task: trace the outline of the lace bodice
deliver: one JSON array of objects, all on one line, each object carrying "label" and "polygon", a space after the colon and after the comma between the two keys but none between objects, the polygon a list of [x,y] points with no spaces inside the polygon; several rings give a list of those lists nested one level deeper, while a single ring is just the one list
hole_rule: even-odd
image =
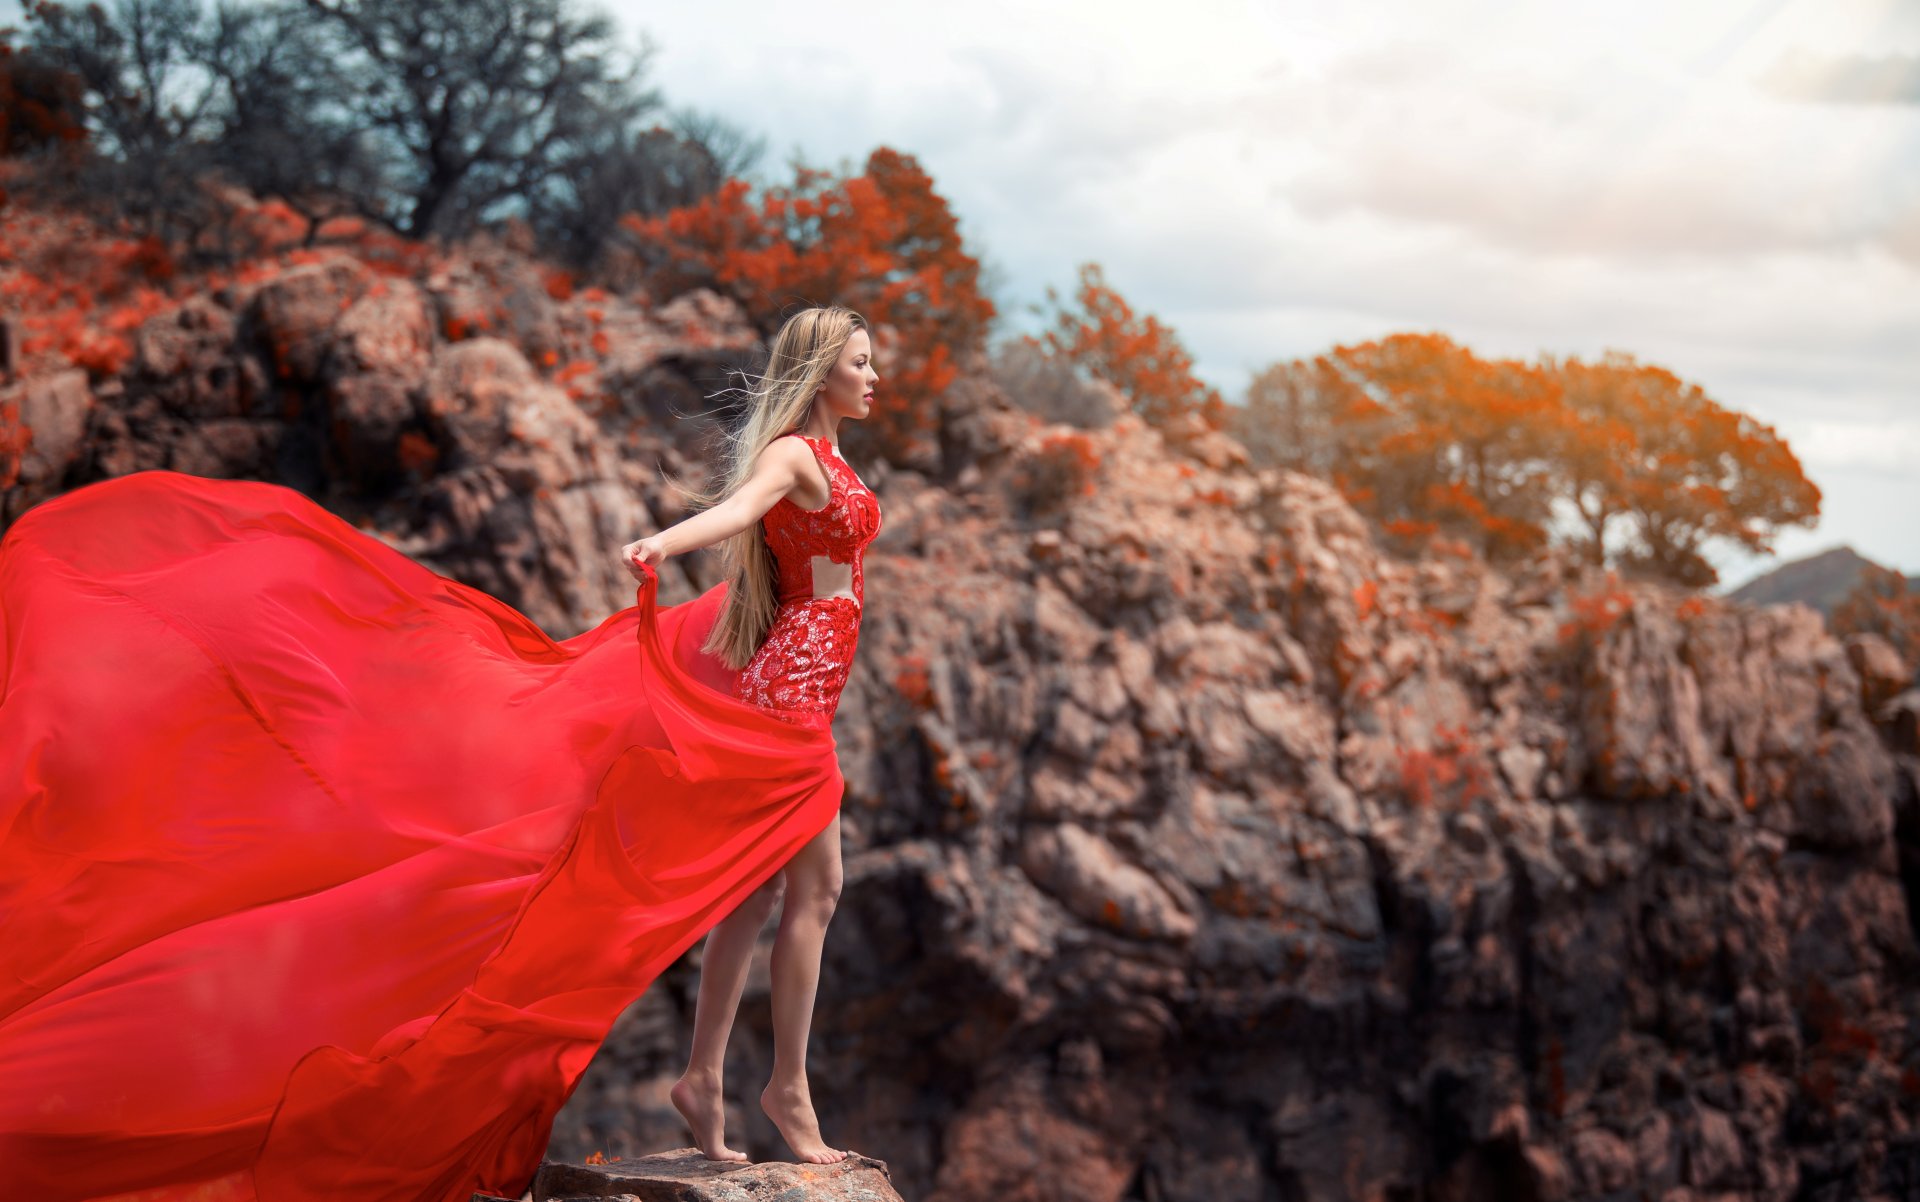
[{"label": "lace bodice", "polygon": [[814,452],[829,481],[830,497],[821,509],[806,510],[784,495],[762,517],[764,535],[777,563],[778,602],[783,605],[834,594],[832,588],[816,590],[814,556],[823,556],[834,563],[850,566],[852,598],[864,603],[862,554],[881,529],[881,514],[877,499],[826,440],[794,431],[786,435],[802,438]]}]

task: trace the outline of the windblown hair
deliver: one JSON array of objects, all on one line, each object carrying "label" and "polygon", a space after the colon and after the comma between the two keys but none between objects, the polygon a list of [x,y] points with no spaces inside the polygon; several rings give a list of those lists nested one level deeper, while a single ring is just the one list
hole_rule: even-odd
[{"label": "windblown hair", "polygon": [[[748,479],[761,452],[778,437],[807,423],[816,397],[855,329],[868,329],[866,320],[848,307],[828,306],[807,308],[788,318],[772,341],[765,373],[748,389],[742,418],[726,427],[722,469],[710,490],[677,485],[696,507],[709,507],[730,498]],[[745,667],[766,636],[778,607],[774,561],[758,521],[718,544],[729,589],[702,650],[716,655],[735,671]]]}]

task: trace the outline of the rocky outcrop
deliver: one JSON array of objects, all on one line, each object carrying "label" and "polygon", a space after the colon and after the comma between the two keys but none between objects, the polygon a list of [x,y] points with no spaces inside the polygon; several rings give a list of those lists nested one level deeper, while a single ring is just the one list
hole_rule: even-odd
[{"label": "rocky outcrop", "polygon": [[[900,1193],[916,1199],[1510,1197],[1520,1199],[1906,1197],[1920,1191],[1915,909],[1920,873],[1920,688],[1893,646],[1867,635],[1839,643],[1806,605],[1755,607],[1612,576],[1555,553],[1500,571],[1453,547],[1412,563],[1385,554],[1338,491],[1311,477],[1251,469],[1233,441],[1199,428],[1168,438],[1125,415],[1092,429],[1047,426],[973,370],[937,400],[938,444],[910,469],[860,462],[888,517],[869,559],[860,658],[835,730],[849,787],[843,817],[847,876],[816,1009],[812,1094],[828,1141],[881,1155]],[[329,259],[186,303],[141,327],[136,363],[121,380],[25,379],[36,460],[2,496],[7,512],[92,478],[158,465],[291,482],[436,568],[507,599],[562,636],[632,602],[617,546],[680,515],[656,467],[696,475],[715,382],[753,340],[736,313],[707,293],[651,310],[614,296],[553,297],[533,267],[484,246],[414,280]],[[664,1091],[679,1071],[693,1015],[698,948],[625,1014],[554,1129],[554,1156],[636,1155],[686,1141]],[[748,1097],[771,1069],[763,943],[727,1065],[734,1091]],[[785,1154],[765,1116],[732,1107],[728,1137],[762,1157]],[[698,555],[673,564],[665,600],[690,597],[706,567]]]},{"label": "rocky outcrop", "polygon": [[[884,1151],[905,1195],[924,1198],[1515,1197],[1907,1197],[1920,1167],[1920,1050],[1913,1046],[1920,835],[1910,666],[1872,639],[1839,644],[1807,606],[1754,608],[1602,573],[1554,554],[1503,573],[1460,553],[1405,563],[1379,551],[1361,519],[1322,481],[1175,456],[1135,420],[1075,433],[1098,463],[1096,487],[1048,513],[1020,514],[1011,483],[1061,437],[985,391],[949,434],[963,448],[951,479],[869,467],[889,519],[870,556],[860,661],[836,729],[847,773],[847,880],[819,998],[813,1092],[829,1138]],[[660,1092],[678,1070],[697,978],[691,958],[637,1004],[563,1116],[555,1146],[572,1150],[676,1138]],[[729,1067],[737,1087],[766,1079],[765,968],[756,970]],[[750,1108],[731,1113],[729,1130],[778,1153],[778,1140]]]}]

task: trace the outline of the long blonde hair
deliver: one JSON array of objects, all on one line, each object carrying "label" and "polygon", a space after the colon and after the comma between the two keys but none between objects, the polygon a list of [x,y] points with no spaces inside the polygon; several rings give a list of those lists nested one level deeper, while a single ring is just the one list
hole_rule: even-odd
[{"label": "long blonde hair", "polygon": [[[707,508],[732,496],[748,479],[761,452],[780,436],[807,423],[817,396],[854,330],[869,328],[864,318],[849,308],[819,305],[799,311],[786,320],[771,343],[767,368],[748,391],[742,419],[723,428],[723,466],[712,489],[700,489],[674,482],[696,507]],[[728,588],[720,611],[702,647],[736,670],[744,668],[767,635],[778,606],[774,560],[759,521],[718,544]]]}]

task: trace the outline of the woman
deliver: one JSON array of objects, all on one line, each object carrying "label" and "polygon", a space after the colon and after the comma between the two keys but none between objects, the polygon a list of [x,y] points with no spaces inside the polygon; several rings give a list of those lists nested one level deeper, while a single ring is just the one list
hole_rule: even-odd
[{"label": "woman", "polygon": [[[879,530],[878,503],[838,453],[838,423],[867,416],[876,380],[870,338],[863,320],[849,310],[815,308],[791,318],[776,338],[762,391],[732,441],[730,470],[702,513],[622,549],[635,575],[675,554],[724,541],[731,588],[705,647],[742,669],[741,695],[775,709],[832,716],[851,666],[863,596],[861,552]],[[822,1142],[805,1077],[805,1055],[825,932],[841,883],[838,815],[828,827],[706,938],[690,1065],[669,1094],[708,1159],[748,1160],[725,1144],[722,1075],[725,1045],[757,935],[785,887],[785,904],[771,959],[775,1053],[772,1080],[759,1096],[762,1107],[802,1160],[830,1164],[846,1155]]]},{"label": "woman", "polygon": [[[0,538],[0,1155],[10,1195],[85,1200],[137,1192],[141,1202],[461,1199],[476,1191],[518,1196],[539,1164],[555,1118],[620,1013],[666,967],[710,931],[690,1069],[673,1093],[708,1156],[730,1157],[719,1126],[718,1066],[749,942],[784,875],[788,899],[775,952],[776,1069],[761,1102],[798,1154],[830,1161],[805,1093],[804,1048],[824,924],[838,882],[837,815],[844,786],[830,729],[862,597],[859,552],[878,530],[878,507],[832,448],[839,420],[866,413],[872,349],[856,316],[833,309],[802,312],[784,327],[711,509],[627,549],[638,604],[560,642],[508,604],[432,572],[284,486],[148,470],[89,485],[32,507]],[[722,540],[731,574],[691,602],[657,609],[655,565],[670,554]]]}]

